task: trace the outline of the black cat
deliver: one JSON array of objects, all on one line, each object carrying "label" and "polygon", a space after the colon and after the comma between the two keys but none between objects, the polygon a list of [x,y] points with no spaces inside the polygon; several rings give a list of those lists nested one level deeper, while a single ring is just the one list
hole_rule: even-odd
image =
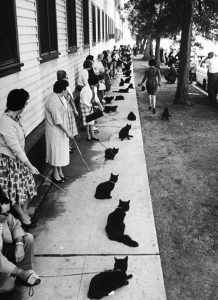
[{"label": "black cat", "polygon": [[127,119],[131,121],[135,121],[136,120],[136,116],[135,115],[133,112],[130,112],[127,117]]},{"label": "black cat", "polygon": [[105,151],[105,159],[108,160],[106,159],[113,160],[117,153],[118,153],[119,149],[120,148],[115,148],[115,147],[113,148],[107,148]]},{"label": "black cat", "polygon": [[125,88],[127,89],[119,89],[118,91],[114,91],[112,92],[123,93],[129,93],[129,88]]},{"label": "black cat", "polygon": [[128,77],[127,77],[124,82],[126,83],[130,83],[131,77],[132,76]]},{"label": "black cat", "polygon": [[169,120],[169,116],[170,118],[171,116],[169,113],[168,108],[164,108],[164,112],[162,113],[161,120],[165,120],[168,121]]},{"label": "black cat", "polygon": [[134,89],[133,84],[131,82],[128,87],[130,89]]},{"label": "black cat", "polygon": [[127,77],[129,77],[130,76],[132,71],[130,69],[129,71],[125,71],[123,74]]},{"label": "black cat", "polygon": [[119,95],[115,97],[116,102],[117,101],[120,100],[124,100],[124,96],[123,95]]},{"label": "black cat", "polygon": [[123,140],[123,139],[127,138],[129,141],[130,137],[134,137],[131,135],[129,135],[129,132],[131,128],[131,125],[127,124],[126,126],[121,129],[119,133],[119,137],[121,140],[122,142]]},{"label": "black cat", "polygon": [[105,100],[106,104],[110,104],[114,98],[114,96],[107,96],[104,98],[102,99]]},{"label": "black cat", "polygon": [[125,228],[124,219],[126,215],[126,212],[129,211],[129,205],[130,201],[126,201],[119,200],[119,204],[117,208],[111,213],[109,215],[107,220],[107,224],[105,228],[107,235],[110,240],[113,240],[124,244],[131,247],[137,247],[138,243],[130,238],[129,236],[124,234]]},{"label": "black cat", "polygon": [[125,80],[121,79],[119,85],[120,86],[124,86],[124,81]]},{"label": "black cat", "polygon": [[114,258],[115,260],[114,269],[112,270],[108,270],[100,273],[94,276],[91,280],[88,293],[88,298],[91,299],[100,299],[104,297],[109,295],[110,293],[115,291],[117,289],[129,284],[128,279],[130,279],[134,276],[131,274],[127,275],[126,272],[127,272],[128,264],[128,257],[127,255],[124,259],[120,259]]},{"label": "black cat", "polygon": [[99,184],[96,189],[95,198],[98,199],[111,199],[111,191],[114,189],[115,185],[116,181],[117,183],[118,177],[120,175],[115,175],[111,173],[111,175],[109,181],[104,182]]},{"label": "black cat", "polygon": [[115,112],[116,111],[118,106],[105,106],[104,111],[106,113]]}]

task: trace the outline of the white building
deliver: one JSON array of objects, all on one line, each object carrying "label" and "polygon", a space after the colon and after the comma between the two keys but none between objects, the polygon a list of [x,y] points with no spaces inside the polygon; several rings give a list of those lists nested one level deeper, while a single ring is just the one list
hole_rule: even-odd
[{"label": "white building", "polygon": [[56,74],[57,70],[62,69],[67,72],[71,89],[74,90],[76,83],[78,74],[87,55],[90,54],[95,57],[104,50],[111,50],[114,44],[121,43],[123,23],[122,16],[119,14],[122,3],[118,0],[6,0],[2,6],[0,14],[0,37],[1,42],[0,53],[0,114],[4,111],[6,104],[6,99],[8,94],[12,89],[19,88],[24,88],[30,93],[30,101],[23,114],[25,128],[28,136],[31,132],[36,135],[33,145],[44,132],[44,125],[43,127],[45,99],[51,93],[53,85],[56,80]]}]

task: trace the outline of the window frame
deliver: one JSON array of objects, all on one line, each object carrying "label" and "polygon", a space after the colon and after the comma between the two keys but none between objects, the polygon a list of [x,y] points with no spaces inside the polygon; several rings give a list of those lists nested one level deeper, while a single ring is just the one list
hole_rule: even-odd
[{"label": "window frame", "polygon": [[92,44],[95,45],[97,41],[96,28],[96,5],[95,7],[94,3],[91,4],[92,18]]},{"label": "window frame", "polygon": [[66,0],[66,5],[67,23],[67,28],[68,44],[68,48],[67,52],[69,53],[76,52],[77,50],[77,32],[76,13],[76,0]]},{"label": "window frame", "polygon": [[96,32],[98,32],[97,36],[98,38],[98,42],[101,42],[101,12],[99,7],[97,7],[97,23],[98,31]]},{"label": "window frame", "polygon": [[21,63],[20,60],[20,56],[18,38],[17,20],[17,16],[16,9],[15,0],[9,0],[12,2],[7,1],[4,3],[9,3],[10,6],[11,4],[13,8],[12,15],[13,19],[13,23],[12,27],[13,35],[14,54],[13,58],[3,60],[1,64],[0,65],[0,78],[3,77],[7,76],[14,73],[21,71],[21,67],[24,66],[24,63]]},{"label": "window frame", "polygon": [[102,41],[106,40],[105,39],[105,14],[103,10],[102,12]]},{"label": "window frame", "polygon": [[[53,0],[54,10],[53,20],[55,20],[53,26],[55,26],[56,36],[55,41],[53,40],[52,42],[55,42],[56,45],[56,49],[52,50],[51,48],[51,35],[53,32],[49,31],[49,20],[52,18],[49,18],[49,12],[51,15],[51,11],[48,8],[48,4],[50,0],[42,0],[40,1],[46,2],[46,9],[47,7],[46,13],[48,24],[47,28],[44,28],[45,27],[41,24],[40,23],[40,12],[39,1],[41,0],[37,0],[37,19],[38,27],[39,47],[39,52],[40,56],[39,59],[40,63],[42,63],[58,58],[60,54],[58,50],[58,42],[57,23],[56,4],[56,0]],[[42,26],[44,33],[45,31],[45,29],[47,29],[48,37],[47,35],[49,46],[49,48],[47,52],[42,52],[42,48],[41,35],[40,29]]]},{"label": "window frame", "polygon": [[83,13],[83,45],[84,43],[83,47],[89,47],[90,43],[89,28],[89,0],[83,0],[83,7],[82,5],[83,11],[82,9]]}]

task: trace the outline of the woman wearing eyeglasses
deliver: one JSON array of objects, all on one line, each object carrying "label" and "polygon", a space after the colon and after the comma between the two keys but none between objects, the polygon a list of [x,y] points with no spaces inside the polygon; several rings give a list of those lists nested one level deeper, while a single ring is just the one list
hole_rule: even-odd
[{"label": "woman wearing eyeglasses", "polygon": [[25,229],[37,226],[32,222],[27,212],[27,208],[28,200],[33,198],[37,194],[35,182],[32,174],[39,174],[39,172],[31,163],[27,157],[24,149],[25,143],[25,134],[21,118],[20,116],[28,102],[29,96],[28,92],[23,89],[13,89],[8,95],[7,99],[6,110],[0,118],[0,186],[6,197],[10,199],[13,209],[17,214]]}]

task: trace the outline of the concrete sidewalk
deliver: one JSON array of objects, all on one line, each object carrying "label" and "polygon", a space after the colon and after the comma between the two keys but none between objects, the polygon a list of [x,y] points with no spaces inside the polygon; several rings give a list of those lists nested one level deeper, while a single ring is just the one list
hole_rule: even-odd
[{"label": "concrete sidewalk", "polygon": [[[105,161],[103,145],[98,142],[88,143],[83,132],[77,141],[83,157],[92,171],[88,171],[77,151],[71,155],[71,161],[65,172],[70,180],[60,186],[64,191],[59,190],[55,185],[51,187],[38,213],[38,226],[34,232],[36,245],[36,271],[42,278],[41,284],[34,288],[34,295],[30,299],[37,300],[88,299],[87,294],[90,281],[95,274],[107,269],[113,269],[114,257],[122,257],[129,255],[128,274],[133,274],[133,278],[129,281],[129,285],[115,291],[114,295],[109,298],[113,300],[131,299],[138,300],[164,300],[166,297],[154,221],[143,146],[142,136],[137,104],[135,88],[127,94],[123,94],[126,100],[120,101],[113,101],[113,105],[118,105],[118,112],[110,114],[99,119],[98,123],[100,139],[106,147],[119,147],[119,152],[113,161]],[[126,201],[130,199],[130,209],[125,218],[126,229],[125,233],[129,235],[140,244],[138,248],[132,248],[108,239],[105,232],[107,217],[118,205],[119,199]],[[108,180],[111,172],[120,176],[112,193],[112,200],[96,200],[94,197],[96,186],[101,182]],[[133,125],[130,133],[134,137],[130,140],[119,141],[118,131],[128,123]],[[113,83],[112,90],[109,94],[116,95],[113,90],[119,90],[119,82],[123,75],[119,73]],[[29,299],[27,288],[21,288],[15,299]],[[137,120],[132,122],[127,120],[127,115],[131,110],[135,113]]]}]

